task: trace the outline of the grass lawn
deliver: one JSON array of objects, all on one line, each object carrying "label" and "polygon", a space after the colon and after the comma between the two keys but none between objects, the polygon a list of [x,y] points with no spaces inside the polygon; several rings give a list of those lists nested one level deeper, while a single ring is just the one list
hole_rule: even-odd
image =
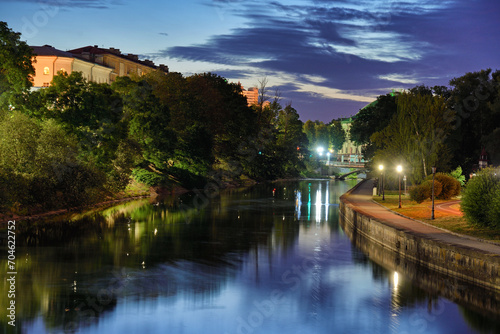
[{"label": "grass lawn", "polygon": [[[398,208],[399,196],[397,192],[385,191],[385,201],[382,201],[382,196],[373,196],[374,200],[392,210],[401,214],[450,231],[457,233],[475,237],[500,243],[500,230],[497,230],[485,227],[470,225],[463,216],[455,215],[437,210],[435,208],[435,219],[431,220],[432,203],[430,199],[419,204],[409,199],[409,195],[401,195],[402,203],[402,209]],[[449,201],[443,200],[435,200],[435,206]],[[452,207],[459,210],[459,203]]]}]

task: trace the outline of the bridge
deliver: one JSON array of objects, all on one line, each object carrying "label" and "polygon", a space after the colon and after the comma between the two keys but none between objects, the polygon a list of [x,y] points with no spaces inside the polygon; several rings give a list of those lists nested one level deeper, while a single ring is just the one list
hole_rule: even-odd
[{"label": "bridge", "polygon": [[351,171],[342,175],[339,175],[335,177],[335,179],[342,180],[344,180],[347,176],[358,173],[365,172],[366,170],[363,165],[363,168],[359,168],[353,171]]}]

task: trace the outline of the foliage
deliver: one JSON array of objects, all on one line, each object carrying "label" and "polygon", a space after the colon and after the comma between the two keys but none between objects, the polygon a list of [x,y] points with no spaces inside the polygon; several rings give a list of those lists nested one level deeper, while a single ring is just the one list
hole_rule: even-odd
[{"label": "foliage", "polygon": [[35,206],[50,207],[56,205],[61,205],[68,207],[95,200],[97,187],[103,193],[102,187],[104,175],[94,167],[92,163],[81,161],[78,157],[78,147],[76,138],[66,133],[64,129],[53,120],[38,121],[18,112],[14,112],[7,115],[0,121],[0,192],[8,194],[4,199],[4,206],[8,206],[18,203],[23,206]]},{"label": "foliage", "polygon": [[[447,174],[443,173],[435,173],[435,180],[439,182],[442,186],[442,190],[439,195],[436,194],[437,198],[447,200],[460,195],[461,191],[461,186],[460,182],[453,177]],[[427,177],[427,181],[431,182],[432,178],[432,174]]]},{"label": "foliage", "polygon": [[414,185],[416,186],[411,186],[409,189],[410,199],[416,201],[417,203],[421,203],[428,198],[429,198],[430,194],[428,187],[427,187],[423,185]]},{"label": "foliage", "polygon": [[338,151],[342,149],[343,145],[346,140],[347,135],[344,129],[340,120],[340,119],[336,120],[332,120],[330,124],[330,145],[334,150]]},{"label": "foliage", "polygon": [[378,96],[376,101],[373,102],[363,108],[353,117],[353,121],[349,132],[350,140],[359,145],[363,145],[362,153],[365,160],[368,161],[372,159],[375,153],[380,147],[375,144],[371,139],[371,136],[375,133],[381,131],[386,127],[397,112],[396,93],[390,93],[388,94]]},{"label": "foliage", "polygon": [[391,120],[388,126],[381,131],[373,134],[371,138],[374,144],[380,148],[375,155],[375,160],[381,161],[402,160],[407,167],[407,173],[412,183],[419,183],[429,174],[431,167],[437,165],[440,170],[446,169],[448,159],[447,150],[444,142],[451,129],[451,125],[447,118],[453,117],[453,113],[447,110],[443,98],[430,95],[415,95],[411,93],[403,93],[398,96],[397,102],[398,110],[396,115]]},{"label": "foliage", "polygon": [[461,186],[464,186],[465,184],[465,177],[462,173],[462,169],[461,166],[458,166],[456,169],[450,172],[450,175],[454,178],[459,182]]},{"label": "foliage", "polygon": [[21,34],[13,31],[9,28],[6,22],[0,21],[0,104],[9,103],[13,94],[19,94],[28,89],[32,86],[32,80],[31,76],[36,73],[32,64],[33,52],[26,42],[20,40]]},{"label": "foliage", "polygon": [[326,150],[329,149],[331,141],[330,137],[331,130],[329,125],[324,124],[324,122],[316,120],[315,121],[307,120],[303,126],[303,131],[306,135],[308,140],[308,149],[315,152],[318,147],[322,147]]},{"label": "foliage", "polygon": [[[432,197],[432,180],[427,180],[419,185],[412,186],[409,188],[410,198],[418,203],[421,203],[427,199]],[[441,182],[434,180],[434,195],[437,199],[441,193],[443,188]]]},{"label": "foliage", "polygon": [[493,163],[500,164],[500,149],[494,140],[500,132],[500,71],[492,72],[490,68],[476,72],[470,72],[460,77],[450,80],[451,90],[451,97],[447,100],[448,107],[455,111],[454,129],[447,141],[452,153],[452,164],[462,166],[466,175],[470,174],[477,163],[482,149],[487,146],[489,153],[494,159]]},{"label": "foliage", "polygon": [[165,177],[155,172],[141,168],[137,168],[132,171],[132,176],[138,181],[151,187],[152,186],[157,186],[163,184],[165,181]]},{"label": "foliage", "polygon": [[496,228],[500,227],[500,218],[499,214],[500,210],[500,203],[499,199],[500,195],[500,186],[499,169],[484,169],[471,178],[468,182],[463,193],[461,203],[461,208],[464,213],[466,218],[469,223],[478,225],[495,227]]}]

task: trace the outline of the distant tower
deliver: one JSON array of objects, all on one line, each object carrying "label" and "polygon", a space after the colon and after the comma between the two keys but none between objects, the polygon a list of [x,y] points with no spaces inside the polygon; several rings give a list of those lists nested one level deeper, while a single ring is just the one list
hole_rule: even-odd
[{"label": "distant tower", "polygon": [[489,158],[487,153],[485,149],[483,148],[481,152],[481,154],[479,158],[479,166],[478,164],[479,169],[482,169],[487,167],[489,163]]}]

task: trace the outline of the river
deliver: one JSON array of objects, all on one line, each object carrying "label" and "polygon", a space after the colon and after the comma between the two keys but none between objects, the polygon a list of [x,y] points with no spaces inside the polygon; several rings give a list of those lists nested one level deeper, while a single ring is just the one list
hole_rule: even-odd
[{"label": "river", "polygon": [[[163,200],[139,200],[69,218],[62,217],[29,225],[18,222],[16,257],[16,332],[3,316],[0,322],[3,332],[34,333],[215,333],[219,334],[264,333],[500,333],[500,324],[495,293],[416,269],[418,280],[377,264],[383,263],[367,256],[366,249],[355,247],[344,233],[339,222],[339,197],[358,181],[302,180],[257,185],[249,188],[224,190],[210,195],[210,201],[201,191]],[[485,308],[454,295],[447,295],[435,288],[434,280],[454,291],[472,291]],[[0,307],[5,310],[7,306],[8,284],[4,283],[1,289]],[[8,264],[4,255],[0,261],[4,269]],[[7,254],[6,245],[2,244],[2,254]]]}]

